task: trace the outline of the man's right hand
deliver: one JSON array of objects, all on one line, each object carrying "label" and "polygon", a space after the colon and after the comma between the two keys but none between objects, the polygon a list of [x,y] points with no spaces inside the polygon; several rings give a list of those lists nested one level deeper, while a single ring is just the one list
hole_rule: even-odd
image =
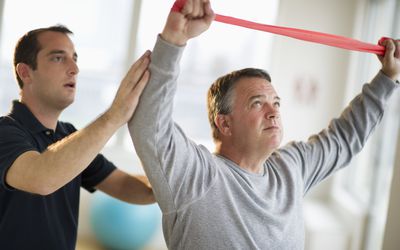
[{"label": "man's right hand", "polygon": [[378,57],[382,64],[382,71],[383,73],[394,81],[399,79],[400,71],[400,40],[397,40],[387,39],[380,43],[380,44],[386,47],[386,51],[384,56],[378,56]]},{"label": "man's right hand", "polygon": [[211,7],[209,0],[187,0],[180,12],[176,11],[171,11],[167,19],[167,21],[161,36],[164,40],[172,44],[180,46],[185,45],[188,40],[199,35],[208,29],[214,19],[214,13]]},{"label": "man's right hand", "polygon": [[105,114],[108,118],[108,119],[119,127],[126,123],[132,116],[135,110],[139,100],[140,95],[148,82],[150,74],[148,68],[150,61],[151,51],[146,51],[131,67],[122,81],[117,92],[114,100],[111,106]]}]

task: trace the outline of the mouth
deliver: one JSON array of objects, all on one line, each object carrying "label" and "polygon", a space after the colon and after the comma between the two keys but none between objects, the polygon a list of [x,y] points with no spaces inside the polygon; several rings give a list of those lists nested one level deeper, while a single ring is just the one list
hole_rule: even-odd
[{"label": "mouth", "polygon": [[277,130],[275,131],[279,130],[279,127],[277,126],[272,126],[262,129],[265,131],[272,131]]},{"label": "mouth", "polygon": [[64,84],[64,87],[71,89],[75,89],[76,85],[76,83],[74,82],[71,82]]}]

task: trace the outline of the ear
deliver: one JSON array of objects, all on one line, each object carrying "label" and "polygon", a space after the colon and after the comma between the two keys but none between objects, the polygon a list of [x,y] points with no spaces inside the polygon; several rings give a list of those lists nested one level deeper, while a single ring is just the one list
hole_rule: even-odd
[{"label": "ear", "polygon": [[21,80],[25,83],[29,83],[31,79],[31,77],[30,73],[31,69],[30,66],[24,63],[18,63],[16,66],[16,72]]},{"label": "ear", "polygon": [[214,122],[219,131],[221,135],[225,136],[229,136],[233,133],[231,133],[230,119],[228,115],[225,115],[219,114],[215,117]]}]

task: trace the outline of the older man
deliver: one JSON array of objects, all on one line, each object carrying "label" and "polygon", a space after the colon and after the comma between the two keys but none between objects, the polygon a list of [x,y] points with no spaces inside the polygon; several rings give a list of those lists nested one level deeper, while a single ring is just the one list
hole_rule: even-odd
[{"label": "older man", "polygon": [[163,32],[159,36],[153,51],[150,67],[151,78],[142,95],[136,114],[128,124],[138,154],[141,159],[163,213],[164,235],[169,249],[304,249],[303,196],[314,186],[337,170],[348,164],[352,157],[361,150],[367,139],[382,117],[386,102],[398,85],[395,81],[400,73],[400,42],[389,40],[383,44],[386,48],[385,56],[381,57],[382,69],[369,84],[364,85],[362,92],[349,105],[338,119],[333,119],[328,128],[313,136],[306,142],[293,142],[281,148],[282,128],[279,109],[280,99],[272,85],[270,76],[261,69],[242,69],[218,78],[208,91],[208,111],[216,148],[214,153],[190,140],[172,119],[173,99],[177,84],[180,59],[188,40],[200,34],[209,27],[214,15],[208,0],[187,0],[181,12],[170,12]]}]

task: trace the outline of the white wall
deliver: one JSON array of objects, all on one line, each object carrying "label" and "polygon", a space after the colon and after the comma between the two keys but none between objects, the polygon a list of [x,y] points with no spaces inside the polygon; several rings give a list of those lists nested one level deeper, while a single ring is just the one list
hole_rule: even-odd
[{"label": "white wall", "polygon": [[[274,42],[272,70],[273,83],[284,98],[283,112],[288,113],[292,117],[283,117],[286,122],[286,139],[305,139],[310,133],[318,131],[325,126],[333,115],[338,115],[343,106],[343,97],[345,89],[350,55],[352,52],[340,49],[280,36],[276,36]],[[355,7],[355,0],[345,1],[346,0],[332,1],[310,0],[301,1],[289,0],[281,0],[277,25],[300,28],[352,37]],[[318,90],[317,96],[313,103],[303,103],[296,100],[294,91],[296,79],[315,79]]]}]

